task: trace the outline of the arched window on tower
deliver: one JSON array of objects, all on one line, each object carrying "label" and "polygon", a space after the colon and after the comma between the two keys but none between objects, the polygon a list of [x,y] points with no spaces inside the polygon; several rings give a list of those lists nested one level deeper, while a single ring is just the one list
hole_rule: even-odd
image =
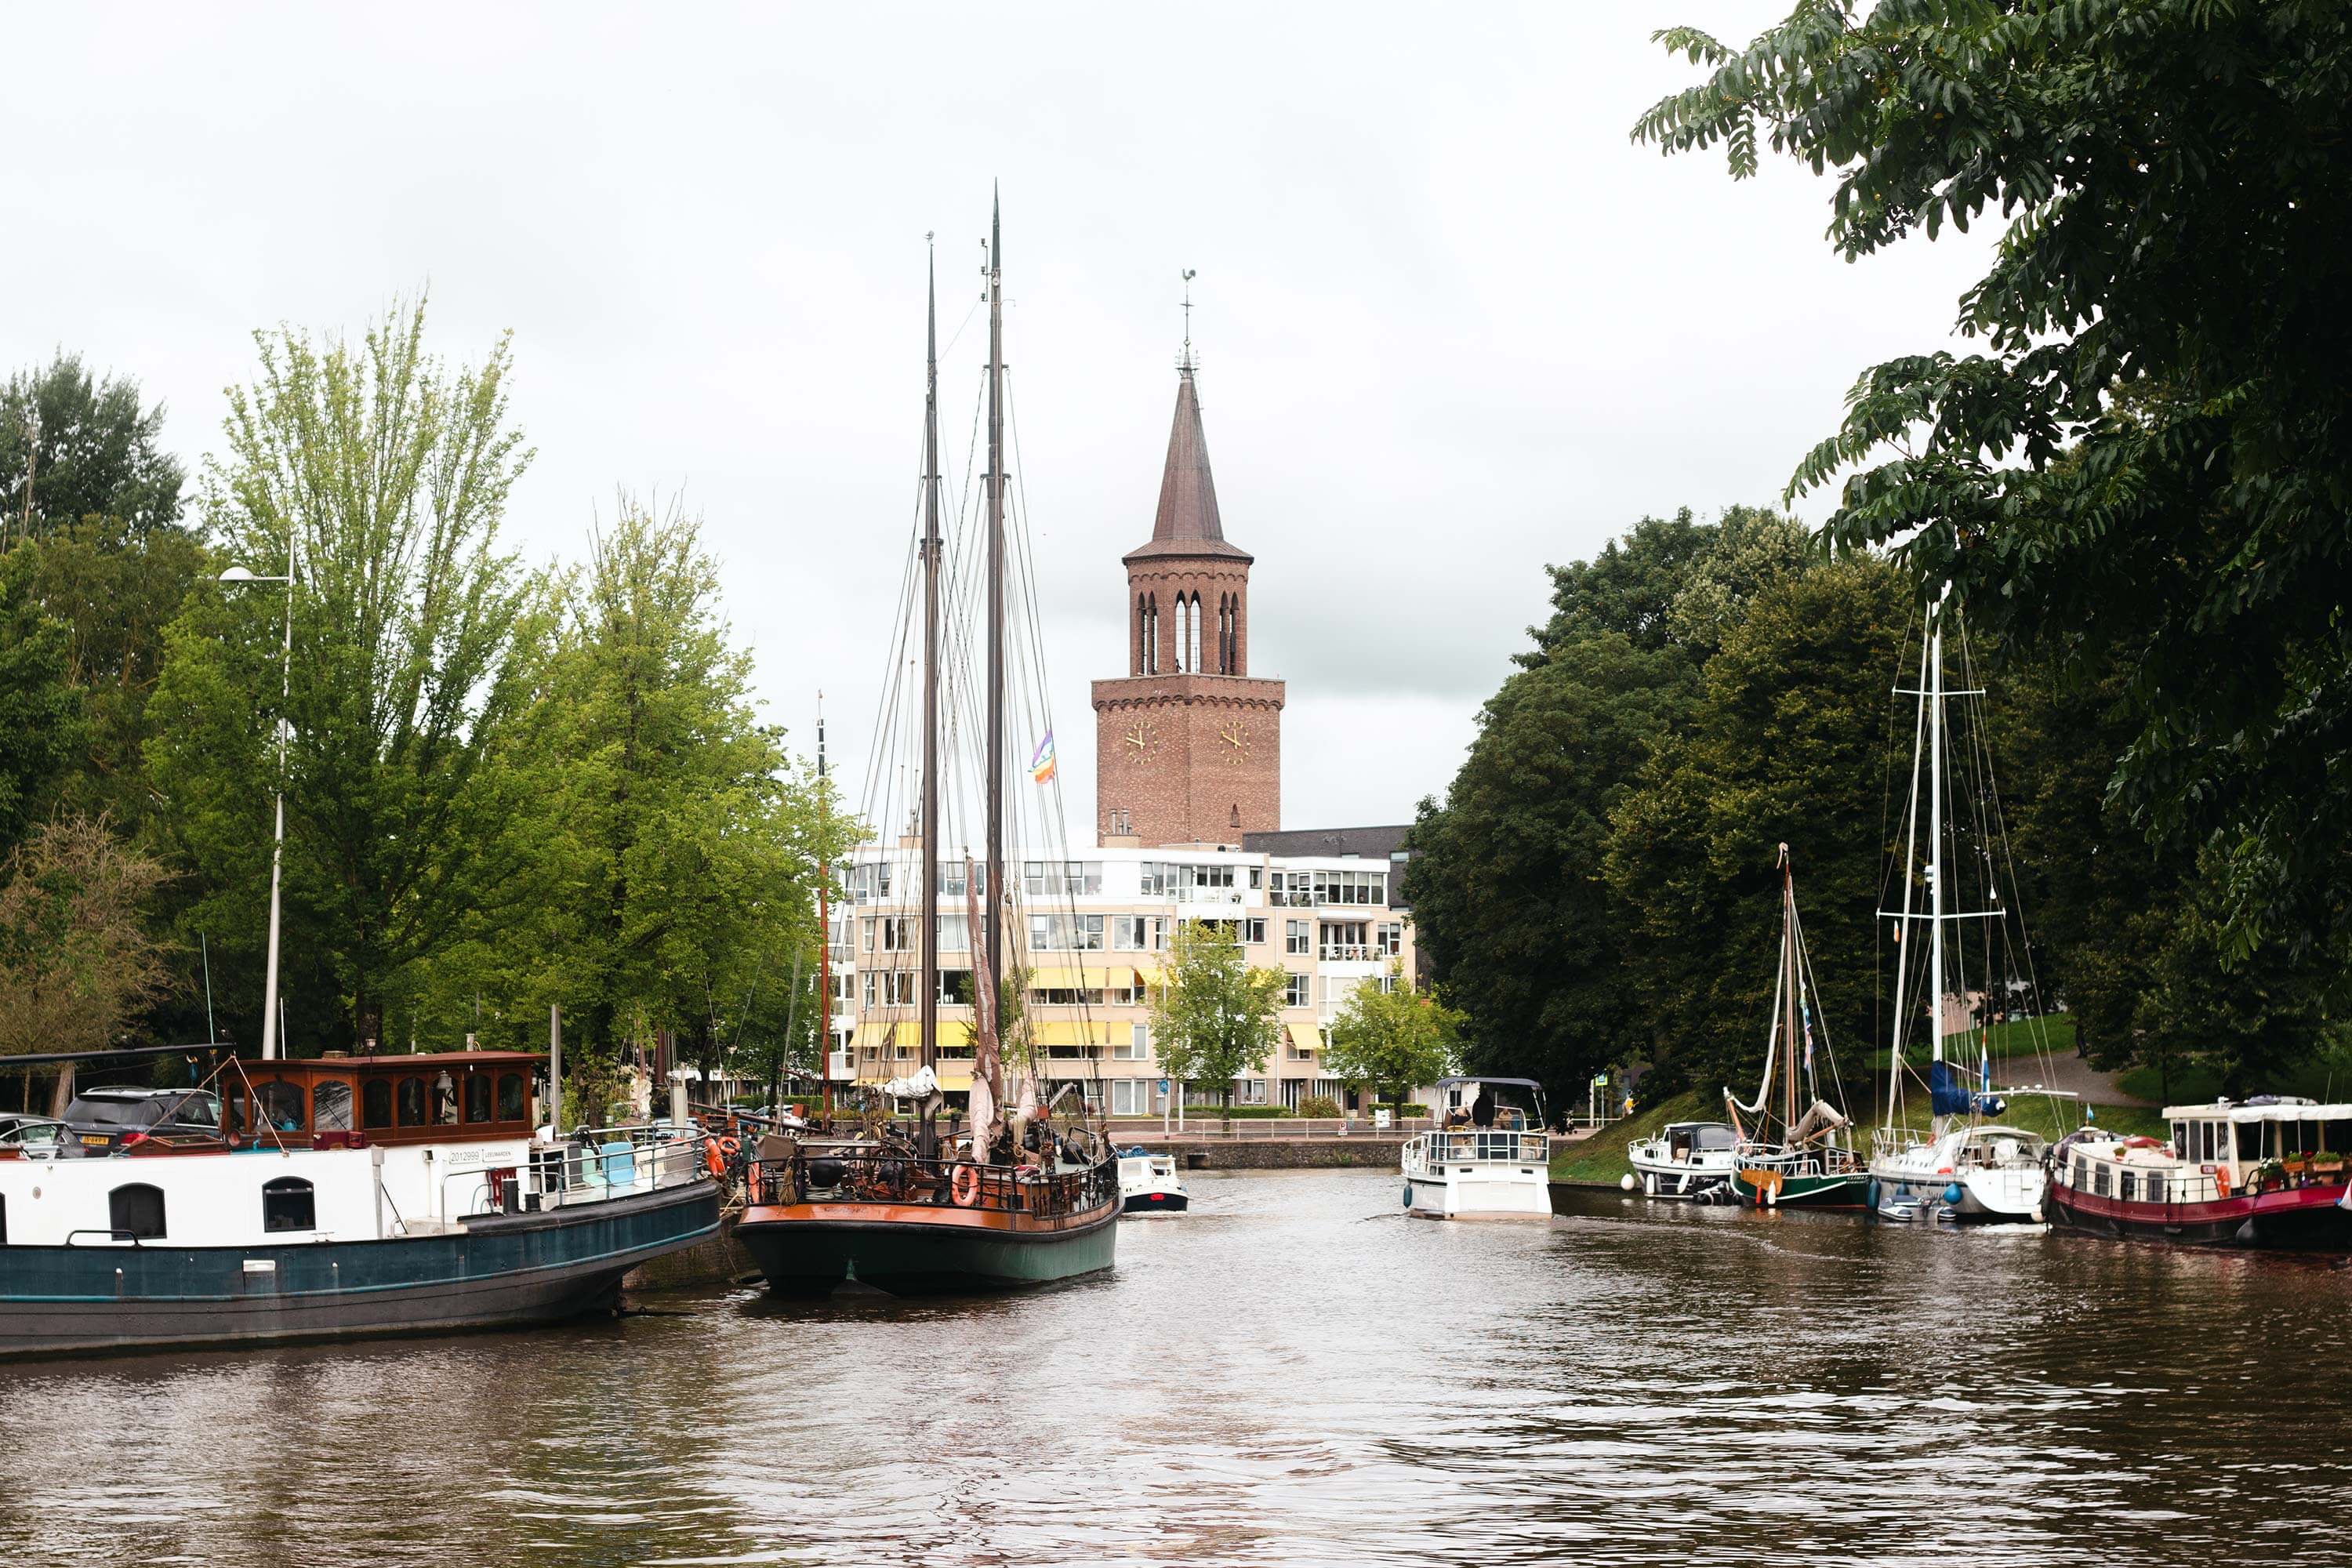
[{"label": "arched window on tower", "polygon": [[1186,673],[1192,671],[1190,626],[1192,614],[1189,595],[1180,591],[1176,600],[1174,665],[1176,673]]},{"label": "arched window on tower", "polygon": [[1132,673],[1139,675],[1147,673],[1149,667],[1149,629],[1148,601],[1144,595],[1139,595],[1136,607],[1134,657]]},{"label": "arched window on tower", "polygon": [[1219,667],[1221,673],[1231,674],[1234,672],[1234,601],[1232,595],[1221,595],[1219,623]]},{"label": "arched window on tower", "polygon": [[1190,664],[1194,673],[1202,669],[1201,658],[1202,645],[1202,600],[1196,590],[1192,596]]},{"label": "arched window on tower", "polygon": [[1159,615],[1156,592],[1147,598],[1144,665],[1143,673],[1157,674],[1160,668]]}]

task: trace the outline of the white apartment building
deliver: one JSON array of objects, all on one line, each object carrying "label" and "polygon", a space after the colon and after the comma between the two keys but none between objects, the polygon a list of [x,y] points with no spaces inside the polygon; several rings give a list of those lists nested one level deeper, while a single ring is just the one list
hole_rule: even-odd
[{"label": "white apartment building", "polygon": [[[1273,847],[1110,846],[1056,859],[1008,852],[1017,911],[1006,933],[1006,965],[1026,968],[1024,1007],[1048,1081],[1084,1083],[1091,1100],[1111,1115],[1161,1115],[1174,1088],[1161,1076],[1150,1041],[1147,988],[1156,981],[1180,921],[1227,923],[1239,933],[1249,965],[1279,968],[1288,976],[1281,1043],[1260,1071],[1234,1080],[1235,1105],[1297,1107],[1303,1099],[1327,1095],[1349,1110],[1368,1110],[1370,1095],[1331,1079],[1322,1065],[1331,1019],[1355,986],[1390,984],[1392,966],[1415,973],[1411,918],[1400,897],[1402,828],[1257,836],[1286,848],[1304,839],[1331,853],[1276,853]],[[919,973],[919,904],[908,893],[921,875],[919,848],[866,846],[855,853],[843,876],[845,901],[832,918],[832,1075],[836,1081],[878,1083],[914,1070],[920,1058],[916,1002]],[[971,1086],[973,973],[971,910],[986,903],[969,895],[963,861],[943,866],[933,910],[940,931],[939,1077],[952,1100]],[[1193,1084],[1188,1104],[1215,1104],[1223,1086]]]}]

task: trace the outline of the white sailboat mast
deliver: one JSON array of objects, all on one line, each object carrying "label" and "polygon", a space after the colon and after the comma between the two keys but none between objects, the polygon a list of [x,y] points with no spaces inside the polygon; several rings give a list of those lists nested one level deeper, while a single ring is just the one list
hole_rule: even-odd
[{"label": "white sailboat mast", "polygon": [[1941,1016],[1945,989],[1944,959],[1941,936],[1944,916],[1942,756],[1945,709],[1940,601],[1929,611],[1930,643],[1927,697],[1930,796],[1930,836],[1927,879],[1930,914],[1930,975],[1929,1026],[1931,1036],[1931,1062],[1943,1060]]},{"label": "white sailboat mast", "polygon": [[1923,638],[1917,683],[1913,764],[1906,817],[1906,836],[1902,869],[1903,900],[1897,925],[1897,973],[1895,982],[1895,1029],[1885,1112],[1885,1126],[1893,1128],[1910,1030],[1910,1017],[1906,1002],[1910,954],[1915,941],[1913,868],[1916,864],[1919,777],[1927,737],[1929,642]]}]

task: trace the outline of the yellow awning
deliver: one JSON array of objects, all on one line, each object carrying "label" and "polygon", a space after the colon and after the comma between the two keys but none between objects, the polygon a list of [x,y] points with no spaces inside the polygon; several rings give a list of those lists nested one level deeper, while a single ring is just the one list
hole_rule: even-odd
[{"label": "yellow awning", "polygon": [[1036,1045],[1043,1047],[1095,1045],[1107,1046],[1110,1044],[1111,1022],[1105,1020],[1038,1020],[1031,1023],[1032,1036]]},{"label": "yellow awning", "polygon": [[1321,1050],[1322,1043],[1319,1027],[1313,1023],[1288,1022],[1285,1026],[1294,1048],[1301,1050]]},{"label": "yellow awning", "polygon": [[1113,983],[1114,973],[1123,978],[1126,966],[1099,963],[1083,963],[1074,967],[1040,968],[1028,974],[1027,984],[1032,990],[1051,989],[1085,990],[1103,988]]}]

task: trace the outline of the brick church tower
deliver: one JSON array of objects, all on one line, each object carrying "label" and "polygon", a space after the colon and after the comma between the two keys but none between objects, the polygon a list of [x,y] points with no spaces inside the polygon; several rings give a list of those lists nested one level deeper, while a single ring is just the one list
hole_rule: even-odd
[{"label": "brick church tower", "polygon": [[1097,797],[1098,839],[1129,836],[1146,845],[1241,842],[1243,833],[1280,828],[1280,718],[1286,697],[1283,681],[1248,676],[1248,574],[1253,557],[1223,538],[1189,352],[1181,366],[1174,418],[1151,540],[1127,554],[1129,674],[1092,683],[1097,742]]}]

